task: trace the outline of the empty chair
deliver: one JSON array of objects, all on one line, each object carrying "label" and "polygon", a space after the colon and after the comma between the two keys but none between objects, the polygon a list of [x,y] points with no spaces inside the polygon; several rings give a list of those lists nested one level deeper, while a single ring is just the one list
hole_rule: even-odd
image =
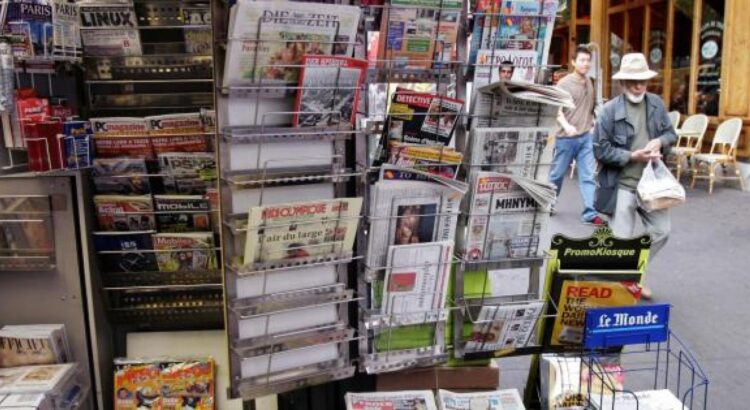
[{"label": "empty chair", "polygon": [[671,121],[672,125],[675,129],[676,130],[678,129],[680,117],[681,115],[679,111],[672,111],[668,113],[670,121]]},{"label": "empty chair", "polygon": [[[697,179],[709,179],[709,194],[713,189],[714,182],[717,178],[716,173],[717,166],[725,166],[730,163],[734,169],[735,176],[722,175],[720,179],[738,179],[741,187],[744,191],[744,182],[740,171],[736,162],[736,155],[737,147],[742,128],[742,120],[738,118],[732,118],[722,122],[717,129],[715,133],[710,152],[706,154],[702,153],[697,153],[693,155],[692,177],[691,188],[694,188]],[[707,170],[707,174],[700,174],[703,169]]]},{"label": "empty chair", "polygon": [[707,116],[703,114],[697,114],[687,117],[677,132],[679,137],[676,145],[671,151],[674,159],[674,163],[676,170],[675,174],[677,179],[680,179],[684,162],[688,162],[688,166],[692,161],[693,154],[700,153],[703,139],[707,129],[709,120]]}]

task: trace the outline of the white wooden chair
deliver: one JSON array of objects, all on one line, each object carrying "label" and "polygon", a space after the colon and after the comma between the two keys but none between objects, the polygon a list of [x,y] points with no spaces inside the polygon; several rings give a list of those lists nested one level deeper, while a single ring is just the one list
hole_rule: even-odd
[{"label": "white wooden chair", "polygon": [[[732,118],[724,121],[720,124],[715,133],[710,152],[706,154],[702,153],[697,153],[693,155],[692,177],[691,188],[694,188],[697,179],[709,179],[709,193],[712,193],[714,183],[717,178],[716,173],[717,166],[725,167],[729,164],[733,165],[735,176],[721,175],[720,179],[738,179],[741,187],[744,192],[744,182],[736,160],[737,147],[742,128],[742,120],[738,118]],[[704,169],[707,170],[707,174],[700,174]]]},{"label": "white wooden chair", "polygon": [[672,148],[671,152],[674,160],[675,176],[679,180],[681,176],[683,167],[683,163],[687,162],[690,167],[694,155],[701,152],[702,142],[708,126],[709,120],[707,116],[703,114],[695,114],[686,118],[681,127],[677,129],[678,139],[676,146]]},{"label": "white wooden chair", "polygon": [[668,115],[673,127],[674,127],[676,131],[678,128],[681,115],[679,111],[672,111],[668,113]]}]

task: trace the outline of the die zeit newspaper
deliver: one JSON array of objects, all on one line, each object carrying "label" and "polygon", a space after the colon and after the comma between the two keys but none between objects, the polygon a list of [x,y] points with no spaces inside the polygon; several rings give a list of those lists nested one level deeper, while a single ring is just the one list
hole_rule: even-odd
[{"label": "die zeit newspaper", "polygon": [[624,306],[636,305],[640,297],[639,275],[629,275],[628,279],[621,278],[624,275],[610,274],[608,275],[601,275],[601,279],[583,280],[577,280],[573,277],[556,277],[553,286],[552,297],[556,299],[557,313],[551,333],[550,346],[573,345],[582,344],[585,319],[585,309],[597,307]]},{"label": "die zeit newspaper", "polygon": [[388,392],[356,393],[347,393],[345,397],[346,405],[347,410],[418,410],[437,410],[433,393],[429,390],[404,390],[406,391]]},{"label": "die zeit newspaper", "polygon": [[356,235],[363,198],[340,198],[342,199],[303,202],[252,207],[249,212],[244,259],[244,264],[283,263],[296,263],[344,255],[351,252]]},{"label": "die zeit newspaper", "polygon": [[251,83],[265,82],[296,84],[302,61],[303,55],[336,55],[351,56],[361,12],[359,7],[347,5],[295,2],[257,1],[240,0],[231,8],[229,28],[229,41],[226,59],[223,87],[227,87]]},{"label": "die zeit newspaper", "polygon": [[474,179],[470,207],[466,242],[463,251],[468,260],[492,260],[508,258],[536,256],[538,250],[540,235],[547,220],[547,214],[538,211],[537,202],[527,193],[512,181],[511,175],[493,172],[479,172]]}]

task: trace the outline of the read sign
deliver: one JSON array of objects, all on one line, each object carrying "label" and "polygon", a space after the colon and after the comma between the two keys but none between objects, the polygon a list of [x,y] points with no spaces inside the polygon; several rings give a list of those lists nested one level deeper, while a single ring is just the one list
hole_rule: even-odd
[{"label": "read sign", "polygon": [[668,336],[668,323],[670,306],[666,304],[659,304],[655,305],[629,306],[587,309],[584,333],[584,347],[590,349],[625,345],[630,344],[653,343],[666,341]]}]

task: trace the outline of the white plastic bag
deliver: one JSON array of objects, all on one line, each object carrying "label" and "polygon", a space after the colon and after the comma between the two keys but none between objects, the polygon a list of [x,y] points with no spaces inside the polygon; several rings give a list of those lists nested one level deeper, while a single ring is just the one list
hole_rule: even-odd
[{"label": "white plastic bag", "polygon": [[671,173],[662,160],[658,159],[654,161],[649,161],[643,172],[642,176],[637,187],[637,191],[642,207],[648,211],[667,209],[684,203],[686,199],[685,195],[685,191],[682,186]]}]

